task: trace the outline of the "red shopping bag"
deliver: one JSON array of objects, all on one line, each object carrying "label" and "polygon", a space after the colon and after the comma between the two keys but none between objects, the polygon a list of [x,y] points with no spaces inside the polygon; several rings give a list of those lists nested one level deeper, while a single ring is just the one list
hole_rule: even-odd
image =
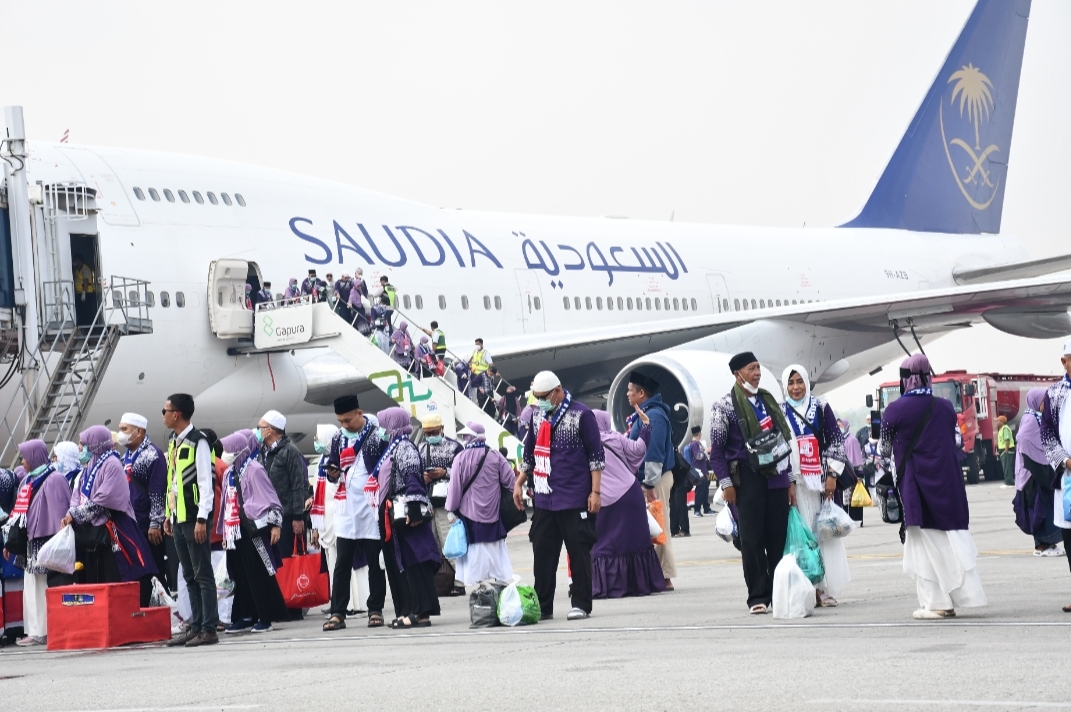
[{"label": "red shopping bag", "polygon": [[294,552],[293,556],[284,560],[276,575],[278,584],[287,607],[292,609],[311,608],[327,604],[330,600],[328,572],[323,571],[321,554],[298,554],[298,538],[295,536]]}]

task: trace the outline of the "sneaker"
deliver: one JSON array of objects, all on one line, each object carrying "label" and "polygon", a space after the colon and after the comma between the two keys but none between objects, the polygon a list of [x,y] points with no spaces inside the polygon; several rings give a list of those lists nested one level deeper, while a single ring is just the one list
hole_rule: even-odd
[{"label": "sneaker", "polygon": [[254,622],[250,619],[235,622],[226,628],[225,633],[228,634],[237,634],[246,632],[254,626]]},{"label": "sneaker", "polygon": [[272,624],[267,621],[260,621],[253,625],[250,632],[255,633],[264,633],[269,632],[273,630]]},{"label": "sneaker", "polygon": [[1061,557],[1065,556],[1065,550],[1055,545],[1054,545],[1040,552],[1036,551],[1034,555],[1046,557]]},{"label": "sneaker", "polygon": [[24,636],[16,641],[16,645],[22,647],[28,647],[46,644],[46,640],[45,637],[35,636]]},{"label": "sneaker", "polygon": [[215,644],[219,642],[219,638],[215,631],[208,631],[202,630],[192,637],[185,643],[185,647],[196,647]]},{"label": "sneaker", "polygon": [[568,620],[581,620],[589,618],[590,614],[582,609],[574,607],[572,608],[567,617]]},{"label": "sneaker", "polygon": [[184,646],[191,640],[196,637],[197,633],[189,629],[187,629],[171,638],[166,644],[167,647],[173,647]]},{"label": "sneaker", "polygon": [[703,517],[704,515],[702,512],[698,511],[694,512],[694,514],[695,517]]}]

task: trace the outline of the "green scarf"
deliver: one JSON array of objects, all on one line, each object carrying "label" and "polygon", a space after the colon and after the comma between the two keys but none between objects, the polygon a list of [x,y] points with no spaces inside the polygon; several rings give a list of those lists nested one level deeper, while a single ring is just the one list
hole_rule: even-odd
[{"label": "green scarf", "polygon": [[[738,415],[743,415],[741,426],[746,442],[762,434],[762,432],[755,411],[748,400],[749,395],[738,383],[733,386],[732,396]],[[775,429],[779,431],[786,440],[790,440],[793,432],[785,419],[784,414],[773,395],[764,389],[760,388],[757,395],[769,415],[774,421]]]}]

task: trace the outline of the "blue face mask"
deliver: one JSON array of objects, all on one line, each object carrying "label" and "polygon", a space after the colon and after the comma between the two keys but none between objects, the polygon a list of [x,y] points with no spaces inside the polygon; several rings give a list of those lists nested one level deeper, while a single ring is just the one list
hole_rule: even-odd
[{"label": "blue face mask", "polygon": [[441,443],[443,439],[443,435],[433,435],[426,438],[429,444],[436,445]]},{"label": "blue face mask", "polygon": [[259,427],[253,430],[254,437],[258,443],[263,443],[264,440],[262,432]]},{"label": "blue face mask", "polygon": [[795,408],[799,408],[806,404],[808,399],[806,396],[801,400],[797,401],[786,394],[786,399],[789,404]]},{"label": "blue face mask", "polygon": [[87,464],[91,459],[91,453],[86,449],[82,449],[79,454],[79,462],[83,464]]},{"label": "blue face mask", "polygon": [[352,439],[357,437],[360,433],[350,431],[344,428],[341,428],[341,432],[344,437]]},{"label": "blue face mask", "polygon": [[323,443],[317,440],[318,441],[314,441],[314,451],[318,454],[324,454],[327,450],[327,446]]},{"label": "blue face mask", "polygon": [[544,399],[537,399],[535,404],[539,409],[545,413],[553,410],[555,406],[548,400]]},{"label": "blue face mask", "polygon": [[388,439],[388,433],[386,428],[380,427],[378,430],[378,435],[380,439],[384,441]]}]

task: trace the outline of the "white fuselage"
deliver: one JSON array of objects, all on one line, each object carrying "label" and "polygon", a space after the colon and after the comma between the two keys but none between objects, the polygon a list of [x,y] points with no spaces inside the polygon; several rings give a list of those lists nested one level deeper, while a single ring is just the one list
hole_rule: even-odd
[{"label": "white fuselage", "polygon": [[[306,402],[311,362],[322,357],[322,351],[228,357],[230,343],[214,336],[209,327],[207,278],[210,262],[223,257],[253,261],[278,294],[313,267],[321,278],[361,268],[370,287],[385,273],[399,292],[401,309],[422,327],[437,319],[454,350],[467,355],[474,337],[484,337],[493,356],[496,343],[519,335],[544,333],[549,344],[559,335],[612,324],[629,325],[641,333],[645,324],[667,318],[764,306],[951,287],[954,268],[1013,262],[1026,256],[1019,241],[1000,235],[951,235],[865,229],[783,229],[590,218],[498,214],[436,208],[309,177],[207,159],[145,152],[32,143],[29,182],[82,181],[97,191],[100,274],[148,280],[156,297],[151,335],[122,338],[87,421],[115,423],[123,411],[140,411],[152,421],[170,392],[189,392],[198,400],[197,422],[221,431],[248,426],[270,407],[291,415],[290,431],[310,432],[315,423],[334,419],[329,408]],[[830,363],[855,354],[848,376],[874,367],[893,333],[828,333],[761,321],[685,346],[729,352],[761,342],[774,372],[789,362],[825,363],[826,340],[838,342]],[[206,199],[202,205],[192,200],[194,190]],[[162,307],[162,292],[168,292],[170,307]],[[223,205],[220,194],[227,193],[233,205]],[[219,205],[208,203],[207,192],[215,194]],[[191,199],[187,204],[178,199],[180,189]],[[181,292],[186,306],[176,306]]]}]

